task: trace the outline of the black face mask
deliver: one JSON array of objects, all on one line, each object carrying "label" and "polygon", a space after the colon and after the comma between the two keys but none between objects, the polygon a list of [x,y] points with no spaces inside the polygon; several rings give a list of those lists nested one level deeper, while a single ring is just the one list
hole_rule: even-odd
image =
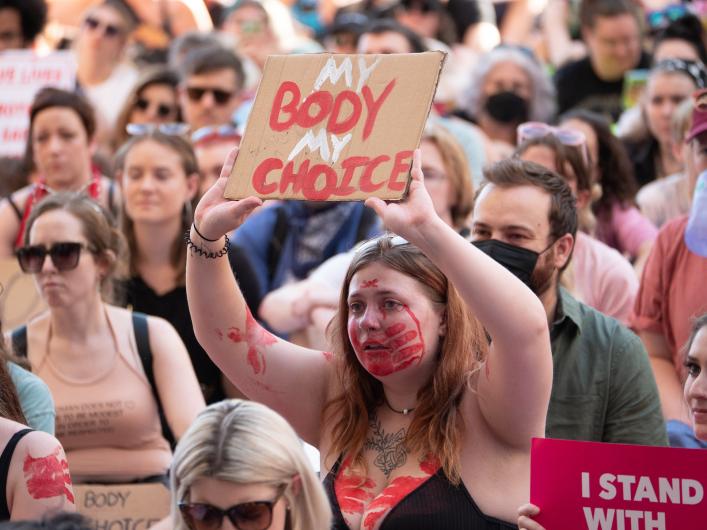
[{"label": "black face mask", "polygon": [[539,257],[540,253],[530,250],[505,243],[501,241],[493,239],[488,240],[474,241],[473,244],[478,248],[503,266],[518,278],[532,290],[532,275]]},{"label": "black face mask", "polygon": [[502,91],[488,97],[485,103],[484,107],[487,113],[495,120],[504,124],[522,123],[528,121],[529,109],[529,104],[525,99],[510,91]]}]

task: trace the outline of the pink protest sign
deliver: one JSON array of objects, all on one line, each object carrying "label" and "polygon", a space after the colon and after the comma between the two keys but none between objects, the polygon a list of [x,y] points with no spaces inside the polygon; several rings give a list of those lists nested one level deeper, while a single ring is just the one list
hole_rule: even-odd
[{"label": "pink protest sign", "polygon": [[707,450],[683,449],[545,439],[534,439],[532,443],[531,462],[531,502],[541,507],[541,514],[535,519],[548,530],[705,530],[707,526],[707,500],[704,495],[707,484]]}]

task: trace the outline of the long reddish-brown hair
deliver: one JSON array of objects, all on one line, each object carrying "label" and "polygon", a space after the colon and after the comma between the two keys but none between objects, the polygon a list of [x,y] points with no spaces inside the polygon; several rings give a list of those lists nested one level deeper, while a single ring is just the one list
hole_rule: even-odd
[{"label": "long reddish-brown hair", "polygon": [[377,262],[417,280],[431,301],[444,307],[447,331],[440,341],[437,365],[429,380],[418,392],[418,402],[412,422],[406,434],[405,444],[408,451],[425,455],[431,454],[438,458],[447,477],[455,484],[460,480],[460,453],[464,423],[459,408],[463,394],[471,389],[472,377],[485,359],[488,349],[485,331],[477,319],[472,315],[456,290],[441,271],[417,248],[408,243],[398,244],[398,240],[390,235],[385,235],[362,246],[355,255],[344,279],[338,311],[329,329],[334,346],[338,377],[339,393],[328,402],[324,410],[324,419],[333,426],[331,454],[345,454],[351,456],[355,468],[364,469],[363,449],[369,426],[369,418],[375,408],[383,403],[383,385],[361,366],[350,342],[347,329],[349,288],[353,275],[364,267]]},{"label": "long reddish-brown hair", "polygon": [[28,424],[21,407],[15,386],[10,376],[7,364],[10,358],[2,332],[2,326],[0,322],[0,417],[12,420],[24,424]]}]

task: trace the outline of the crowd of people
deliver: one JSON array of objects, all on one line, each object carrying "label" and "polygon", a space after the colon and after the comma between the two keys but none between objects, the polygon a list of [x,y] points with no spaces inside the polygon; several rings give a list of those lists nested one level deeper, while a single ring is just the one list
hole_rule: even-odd
[{"label": "crowd of people", "polygon": [[[530,449],[532,437],[707,449],[707,257],[685,240],[707,242],[705,211],[692,204],[707,182],[707,14],[700,3],[659,0],[234,0],[0,0],[0,61],[14,50],[72,54],[77,68],[74,90],[46,85],[32,97],[24,156],[0,159],[0,257],[32,276],[47,310],[3,334],[0,343],[0,528],[84,530],[89,523],[76,514],[74,484],[160,483],[171,490],[171,513],[154,528],[183,530],[510,529],[542,530],[530,499]],[[432,107],[411,164],[409,190],[402,201],[321,202],[223,198],[268,55],[320,52],[374,54],[417,53],[437,49],[447,53]],[[307,444],[318,450],[319,465],[313,465]]]}]

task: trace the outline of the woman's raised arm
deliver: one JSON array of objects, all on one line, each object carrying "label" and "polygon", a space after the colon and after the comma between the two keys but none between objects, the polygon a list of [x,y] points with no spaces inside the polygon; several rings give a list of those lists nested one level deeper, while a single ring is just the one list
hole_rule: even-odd
[{"label": "woman's raised arm", "polygon": [[202,252],[219,252],[225,245],[224,235],[237,228],[261,201],[253,197],[233,202],[222,197],[237,153],[235,149],[229,154],[219,179],[200,201],[194,215],[200,236],[192,226],[189,236],[197,250],[191,246],[187,260],[187,295],[196,337],[212,359],[235,385],[250,398],[263,403],[280,412],[293,426],[301,437],[310,444],[318,446],[321,414],[325,402],[329,376],[331,354],[299,347],[276,337],[260,326],[248,309],[225,256],[214,259],[206,257]]},{"label": "woman's raised arm", "polygon": [[538,297],[510,272],[461,237],[435,214],[431,200],[425,189],[419,149],[414,157],[408,198],[402,202],[388,204],[377,198],[368,199],[367,204],[375,209],[387,228],[403,237],[421,249],[445,274],[458,291],[472,312],[484,326],[492,339],[491,351],[485,368],[480,375],[478,385],[479,405],[494,434],[510,446],[529,447],[531,436],[543,436],[552,379],[552,361],[547,320],[544,309]]}]

